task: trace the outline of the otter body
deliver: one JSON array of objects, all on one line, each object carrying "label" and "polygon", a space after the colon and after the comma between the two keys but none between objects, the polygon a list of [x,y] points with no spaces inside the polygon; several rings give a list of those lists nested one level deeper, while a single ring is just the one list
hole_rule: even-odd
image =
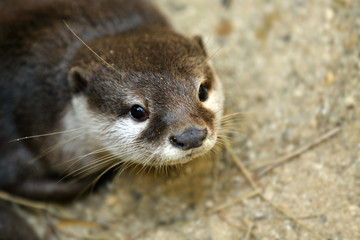
[{"label": "otter body", "polygon": [[[173,31],[165,18],[148,1],[106,0],[57,0],[17,1],[0,2],[1,13],[0,20],[0,126],[0,189],[21,196],[33,199],[59,201],[73,198],[100,174],[121,164],[137,164],[158,167],[183,163],[208,152],[215,146],[222,113],[223,97],[220,84],[209,65],[202,41],[199,37],[186,38]],[[72,175],[81,176],[80,180],[72,181]]]},{"label": "otter body", "polygon": [[[73,150],[69,149],[76,141],[60,146],[49,152],[49,148],[71,137],[71,133],[67,136],[61,134],[14,142],[9,142],[18,138],[61,131],[75,129],[81,120],[73,116],[73,126],[64,126],[63,120],[67,112],[71,110],[72,93],[68,81],[68,73],[72,66],[71,62],[77,60],[74,55],[84,47],[65,26],[64,20],[87,42],[106,36],[113,36],[135,28],[149,26],[161,26],[168,29],[167,21],[146,1],[107,0],[99,1],[83,1],[9,1],[8,5],[3,5],[4,18],[0,18],[0,53],[1,57],[0,72],[0,102],[1,108],[0,123],[2,127],[0,134],[0,188],[26,197],[49,200],[68,197],[79,192],[84,186],[78,183],[69,185],[64,182],[57,183],[60,175],[67,175],[66,171],[72,163],[63,163],[81,154],[85,154],[89,144],[94,144],[85,136],[80,139],[83,144],[83,150],[76,146]],[[42,152],[48,152],[44,157],[37,159]],[[72,133],[76,135],[82,134],[80,130]],[[86,52],[87,56],[92,52]]]}]

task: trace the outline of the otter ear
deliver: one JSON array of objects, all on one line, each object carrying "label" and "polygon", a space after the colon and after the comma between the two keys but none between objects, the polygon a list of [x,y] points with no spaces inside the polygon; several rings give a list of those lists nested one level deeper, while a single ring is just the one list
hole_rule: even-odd
[{"label": "otter ear", "polygon": [[207,54],[203,41],[201,36],[197,35],[193,37],[193,38],[201,48],[205,56],[207,56]]},{"label": "otter ear", "polygon": [[71,92],[74,94],[86,93],[88,86],[88,81],[86,75],[82,69],[78,67],[72,67],[68,74],[68,81],[70,88]]}]

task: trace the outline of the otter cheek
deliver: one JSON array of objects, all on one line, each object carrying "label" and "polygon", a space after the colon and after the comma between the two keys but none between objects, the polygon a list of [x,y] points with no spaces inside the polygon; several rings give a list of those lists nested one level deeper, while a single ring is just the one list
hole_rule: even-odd
[{"label": "otter cheek", "polygon": [[98,120],[94,130],[93,130],[101,140],[101,144],[110,152],[117,157],[123,161],[143,163],[140,161],[148,157],[148,151],[145,150],[149,148],[147,148],[139,141],[136,140],[147,127],[147,122],[137,122],[129,117],[124,117],[112,123],[105,119],[100,119]]}]

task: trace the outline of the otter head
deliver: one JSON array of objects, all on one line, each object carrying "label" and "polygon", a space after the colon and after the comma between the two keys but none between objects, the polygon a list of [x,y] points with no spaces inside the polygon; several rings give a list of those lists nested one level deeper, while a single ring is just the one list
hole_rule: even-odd
[{"label": "otter head", "polygon": [[152,28],[134,30],[115,36],[108,36],[88,44],[103,60],[93,56],[86,48],[81,49],[75,57],[68,75],[69,86],[72,92],[72,104],[78,119],[82,125],[88,128],[90,138],[96,140],[101,147],[106,149],[118,158],[122,162],[130,162],[154,166],[162,166],[183,163],[210,151],[217,141],[223,106],[223,97],[221,85],[210,67],[201,39],[197,37],[189,39],[163,28],[151,27]]}]

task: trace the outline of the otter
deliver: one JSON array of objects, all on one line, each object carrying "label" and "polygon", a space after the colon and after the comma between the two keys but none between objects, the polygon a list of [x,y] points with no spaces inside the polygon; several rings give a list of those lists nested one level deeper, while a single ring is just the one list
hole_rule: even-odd
[{"label": "otter", "polygon": [[[223,111],[223,96],[221,83],[213,71],[201,37],[185,37],[174,30],[163,15],[147,0],[77,0],[47,0],[13,1],[1,1],[0,32],[0,126],[0,190],[26,198],[45,201],[65,201],[73,198],[103,173],[123,165],[136,164],[158,168],[185,163],[209,152],[216,144]],[[9,223],[4,228],[9,229],[13,223]]]}]

